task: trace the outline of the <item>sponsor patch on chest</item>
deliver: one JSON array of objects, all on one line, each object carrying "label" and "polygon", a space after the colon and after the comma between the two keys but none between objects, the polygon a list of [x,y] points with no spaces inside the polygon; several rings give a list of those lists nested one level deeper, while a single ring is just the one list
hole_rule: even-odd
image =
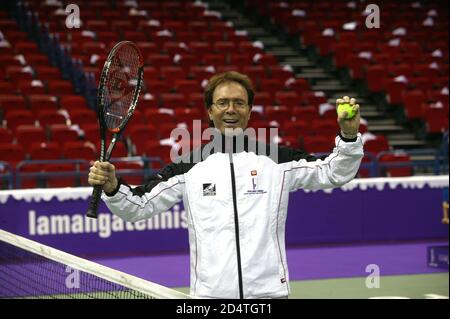
[{"label": "sponsor patch on chest", "polygon": [[216,185],[212,183],[204,183],[203,186],[203,196],[215,196],[216,194]]}]

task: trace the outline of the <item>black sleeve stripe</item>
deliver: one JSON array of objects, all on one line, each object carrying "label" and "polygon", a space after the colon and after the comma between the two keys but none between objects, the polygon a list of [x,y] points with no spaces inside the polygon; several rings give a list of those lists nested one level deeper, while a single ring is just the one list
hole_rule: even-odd
[{"label": "black sleeve stripe", "polygon": [[[155,197],[159,196],[163,191],[170,189],[175,186],[179,184],[184,184],[184,182],[178,182],[174,184],[161,190],[155,195],[151,198],[144,202],[144,207],[148,204],[148,202],[152,201]],[[126,198],[126,200],[135,205],[140,207],[140,208],[144,208],[143,207],[141,207],[141,203],[138,203],[131,200],[127,197]],[[126,196],[129,195],[123,192],[119,190],[119,194],[120,193]],[[135,196],[139,196],[140,195],[136,195],[132,194]]]}]

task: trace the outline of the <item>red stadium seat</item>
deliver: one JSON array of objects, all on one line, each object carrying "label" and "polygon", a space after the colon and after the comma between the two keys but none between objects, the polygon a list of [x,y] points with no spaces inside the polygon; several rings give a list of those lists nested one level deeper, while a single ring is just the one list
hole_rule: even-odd
[{"label": "red stadium seat", "polygon": [[22,110],[26,109],[26,105],[25,100],[22,96],[18,95],[6,94],[2,95],[0,95],[0,108],[3,110],[3,114],[8,113],[8,111],[13,110]]},{"label": "red stadium seat", "polygon": [[244,66],[243,69],[243,73],[249,76],[256,85],[256,82],[254,81],[265,78],[266,76],[265,68],[262,66]]},{"label": "red stadium seat", "polygon": [[175,120],[174,114],[162,111],[161,109],[146,109],[145,112],[145,117],[147,118],[147,122],[153,125],[157,125],[163,123],[174,123],[174,118]]},{"label": "red stadium seat", "polygon": [[214,43],[216,44],[220,42],[225,42],[224,39],[224,34],[221,32],[213,28],[214,31],[208,31],[202,32],[201,36],[200,37],[202,40],[210,43]]},{"label": "red stadium seat", "polygon": [[41,65],[45,65],[49,63],[49,59],[46,55],[42,54],[26,54],[25,57],[27,64],[28,64],[34,67],[37,66]]},{"label": "red stadium seat", "polygon": [[186,123],[190,128],[193,124],[193,120],[201,120],[202,116],[199,110],[197,109],[186,108],[180,107],[182,108],[175,108],[175,119],[176,123]]},{"label": "red stadium seat", "polygon": [[290,108],[286,106],[267,106],[265,109],[265,113],[268,120],[271,121],[276,121],[280,124],[291,120],[291,108]]},{"label": "red stadium seat", "polygon": [[403,100],[402,98],[403,96],[403,91],[406,90],[408,84],[407,83],[395,81],[394,79],[386,79],[385,88],[387,95],[386,97],[389,104],[402,104]]},{"label": "red stadium seat", "polygon": [[0,127],[0,143],[12,143],[14,138],[14,137],[11,130],[3,127]]},{"label": "red stadium seat", "polygon": [[190,42],[187,44],[189,48],[194,54],[199,55],[205,54],[205,52],[212,52],[212,44],[208,42],[198,41],[192,41],[194,42]]},{"label": "red stadium seat", "polygon": [[75,124],[82,125],[83,123],[87,123],[94,124],[98,125],[98,118],[97,113],[89,109],[85,109],[87,110],[68,110],[70,115],[71,124]]},{"label": "red stadium seat", "polygon": [[77,141],[75,142],[66,142],[64,145],[64,151],[63,149],[64,158],[69,159],[84,159],[88,161],[94,161],[97,157],[95,145],[90,142]]},{"label": "red stadium seat", "polygon": [[331,153],[334,145],[334,140],[327,137],[317,136],[309,136],[311,137],[304,138],[303,145],[305,150],[310,153]]},{"label": "red stadium seat", "polygon": [[391,65],[388,66],[388,70],[389,76],[394,77],[403,75],[404,76],[409,79],[412,78],[413,73],[413,69],[407,64],[403,63],[399,64]]},{"label": "red stadium seat", "polygon": [[150,54],[146,56],[146,64],[150,65],[151,66],[170,66],[173,64],[173,60],[172,57],[167,54]]},{"label": "red stadium seat", "polygon": [[312,106],[300,107],[294,107],[292,113],[292,114],[296,119],[297,120],[306,121],[311,123],[314,119],[318,119],[319,115],[316,108]]},{"label": "red stadium seat", "polygon": [[163,44],[163,52],[172,55],[181,54],[185,54],[189,53],[187,46],[183,46],[180,42],[176,41],[168,41]]},{"label": "red stadium seat", "polygon": [[145,33],[137,31],[125,31],[124,34],[124,39],[127,39],[127,41],[139,42],[143,42],[148,41],[147,37],[146,37]]},{"label": "red stadium seat", "polygon": [[123,162],[116,162],[112,161],[116,169],[117,174],[124,178],[128,184],[135,185],[142,185],[144,182],[144,170],[143,172],[144,166],[141,161]]},{"label": "red stadium seat", "polygon": [[177,60],[175,65],[182,67],[186,75],[188,75],[190,70],[190,67],[196,65],[198,61],[198,58],[195,56],[196,55],[183,53],[184,54],[179,54],[179,60]]},{"label": "red stadium seat", "polygon": [[[124,142],[120,140],[118,140],[115,145],[112,155],[113,158],[117,158],[126,157],[128,156],[128,151],[126,146]],[[100,150],[100,142],[97,138],[96,145],[97,150]],[[108,147],[110,143],[110,139],[108,139],[106,143],[106,147]]]},{"label": "red stadium seat", "polygon": [[168,107],[172,108],[181,107],[187,104],[187,102],[186,98],[184,94],[176,93],[163,93],[165,94],[161,94],[161,102],[163,107]]},{"label": "red stadium seat", "polygon": [[441,133],[449,130],[448,107],[446,111],[444,108],[431,108],[429,107],[425,109],[424,115],[424,119],[426,124],[426,131],[429,133]]},{"label": "red stadium seat", "polygon": [[16,129],[16,138],[19,145],[23,146],[26,151],[29,151],[31,144],[36,142],[43,143],[47,142],[46,134],[44,128],[31,125],[19,125]]},{"label": "red stadium seat", "polygon": [[266,92],[256,92],[254,96],[253,106],[254,105],[262,105],[264,106],[273,104],[274,100],[270,94]]},{"label": "red stadium seat", "polygon": [[29,156],[30,154],[30,159],[35,160],[56,160],[61,158],[62,156],[62,150],[58,144],[56,143],[48,142],[50,143],[33,143],[30,145]]},{"label": "red stadium seat", "polygon": [[297,93],[293,92],[276,92],[275,94],[275,98],[277,102],[281,105],[285,105],[289,107],[293,107],[301,105],[300,104],[300,97]]},{"label": "red stadium seat", "polygon": [[159,129],[152,125],[144,124],[142,125],[138,125],[131,127],[127,130],[127,135],[132,143],[136,146],[137,154],[140,154],[142,151],[146,142],[149,141],[157,141],[160,139],[161,133]]},{"label": "red stadium seat", "polygon": [[299,136],[307,138],[313,134],[311,122],[309,122],[302,120],[296,120],[298,121],[289,122],[285,122],[284,124],[280,129],[284,132],[284,136]]},{"label": "red stadium seat", "polygon": [[40,52],[38,47],[36,43],[29,41],[17,41],[15,44],[15,48],[16,52],[24,54],[24,53],[28,53],[39,54]]},{"label": "red stadium seat", "polygon": [[18,67],[22,68],[23,66],[20,61],[20,60],[14,57],[14,53],[13,52],[9,53],[4,50],[8,50],[8,48],[6,47],[1,47],[0,50],[0,67],[4,69],[9,66],[9,67],[13,66],[14,67]]},{"label": "red stadium seat", "polygon": [[348,66],[350,70],[350,74],[352,78],[356,80],[360,80],[364,79],[364,70],[367,64],[371,61],[363,57],[361,57],[356,54],[357,55],[351,55],[348,59]]},{"label": "red stadium seat", "polygon": [[374,65],[368,67],[366,72],[367,80],[367,84],[370,91],[375,92],[381,92],[384,88],[384,79],[387,78],[387,73],[386,68],[382,65]]},{"label": "red stadium seat", "polygon": [[375,139],[371,139],[366,141],[365,140],[364,147],[365,152],[369,152],[375,155],[383,151],[385,151],[389,150],[389,145],[387,139],[382,135],[378,135]]},{"label": "red stadium seat", "polygon": [[227,52],[231,52],[236,51],[237,48],[236,47],[234,42],[228,41],[216,41],[218,42],[213,42],[213,49],[215,52],[223,54],[223,53]]},{"label": "red stadium seat", "polygon": [[[272,79],[264,78],[260,80],[258,92],[259,91],[267,92],[275,96],[276,93],[280,93],[281,96],[285,95],[289,96],[293,96],[292,95],[291,93],[296,93],[294,92],[283,92],[284,88],[285,87],[283,82],[276,79]],[[278,101],[278,103],[288,105],[285,103],[281,103],[283,102]]]},{"label": "red stadium seat", "polygon": [[20,80],[31,80],[33,79],[33,75],[32,71],[30,67],[18,66],[8,66],[6,67],[6,71],[5,73],[7,78],[11,80],[11,81],[15,83],[19,81]]},{"label": "red stadium seat", "polygon": [[253,55],[258,54],[256,53],[263,54],[264,52],[264,50],[259,47],[254,46],[254,44],[249,41],[243,41],[239,43],[239,45],[238,52],[243,53],[247,53]]},{"label": "red stadium seat", "polygon": [[252,64],[253,63],[251,54],[235,53],[237,54],[230,54],[229,59],[230,59],[230,63],[237,66],[241,69],[242,69],[247,66]]},{"label": "red stadium seat", "polygon": [[107,21],[97,20],[87,20],[86,23],[86,29],[89,30],[96,32],[101,31],[111,31]]},{"label": "red stadium seat", "polygon": [[78,132],[75,130],[64,124],[54,124],[49,126],[49,130],[50,138],[51,141],[57,143],[62,147],[63,147],[64,143],[73,141],[77,141],[79,138]]},{"label": "red stadium seat", "polygon": [[53,173],[58,175],[47,175],[45,178],[47,187],[73,187],[85,184],[87,183],[87,168],[83,167],[79,164],[67,163],[62,163],[60,164],[48,164],[43,167],[42,172],[50,174]]},{"label": "red stadium seat", "polygon": [[[410,157],[407,153],[401,152],[395,152],[393,153],[389,153],[381,155],[378,159],[379,163],[383,165],[384,169],[382,173],[384,175],[388,175],[386,176],[391,177],[412,176],[412,168],[411,164]],[[401,163],[406,164],[410,164],[405,166],[395,167],[396,166],[390,167],[384,166],[384,165],[393,163],[391,164],[397,164]]]},{"label": "red stadium seat", "polygon": [[56,96],[50,95],[42,95],[38,94],[40,95],[29,95],[28,98],[30,106],[30,109],[34,112],[32,113],[36,114],[40,111],[46,109],[51,109],[55,110],[58,109],[58,101]]},{"label": "red stadium seat", "polygon": [[295,76],[296,75],[292,72],[283,68],[282,66],[272,66],[268,67],[268,73],[271,78],[276,79],[283,83],[283,84],[290,78],[294,78]]},{"label": "red stadium seat", "polygon": [[[344,34],[340,34],[341,39],[340,42],[335,45],[334,63],[337,68],[347,67],[349,59],[349,53],[347,52],[350,52],[352,47],[356,41],[351,41],[351,42],[343,40],[342,37],[345,33]],[[349,33],[350,35],[354,35],[356,39],[356,35],[354,33]]]},{"label": "red stadium seat", "polygon": [[300,144],[299,139],[297,136],[284,136],[280,138],[279,144],[286,146],[291,148],[298,149],[300,148]]},{"label": "red stadium seat", "polygon": [[189,73],[192,78],[197,80],[201,81],[205,79],[209,79],[214,75],[214,71],[211,70],[205,66],[191,66],[189,69]]},{"label": "red stadium seat", "polygon": [[60,80],[49,80],[48,83],[48,89],[50,94],[61,95],[70,95],[74,94],[73,86],[72,85],[70,81]]},{"label": "red stadium seat", "polygon": [[39,122],[42,127],[46,127],[47,125],[58,124],[66,124],[66,118],[62,112],[57,110],[44,110],[46,109],[39,111],[37,117]]},{"label": "red stadium seat", "polygon": [[23,95],[40,94],[47,94],[46,89],[43,82],[39,80],[19,80],[17,83],[17,88],[19,92]]},{"label": "red stadium seat", "polygon": [[69,111],[69,113],[73,110],[77,110],[82,109],[80,110],[85,110],[89,109],[89,107],[85,98],[85,97],[78,95],[65,95],[60,98],[60,107]]},{"label": "red stadium seat", "polygon": [[54,80],[61,79],[61,73],[59,69],[55,67],[45,66],[40,66],[35,68],[37,74],[37,78],[41,80]]},{"label": "red stadium seat", "polygon": [[147,92],[151,93],[153,95],[158,95],[171,92],[172,88],[170,84],[166,81],[160,80],[149,80],[144,82],[145,85],[147,89]]},{"label": "red stadium seat", "polygon": [[213,65],[214,66],[221,66],[225,65],[226,61],[225,60],[226,56],[223,54],[204,54],[202,58],[202,63],[207,66]]},{"label": "red stadium seat", "polygon": [[160,139],[165,139],[170,138],[171,133],[173,129],[177,127],[177,126],[178,125],[169,123],[167,124],[163,124],[159,125],[158,129],[159,133]]},{"label": "red stadium seat", "polygon": [[[0,85],[0,93],[1,95],[6,94],[10,94],[15,93],[16,89],[14,85],[10,82],[1,82]],[[0,106],[1,108],[1,104]]]},{"label": "red stadium seat", "polygon": [[423,92],[419,90],[411,90],[409,91],[404,91],[403,94],[403,102],[405,111],[405,115],[406,115],[408,119],[421,118],[424,116],[422,106],[425,102],[425,96]]},{"label": "red stadium seat", "polygon": [[195,80],[187,80],[182,79],[178,80],[175,80],[174,85],[174,86],[179,93],[187,95],[188,94],[195,92],[201,93],[202,92],[202,88],[199,82]]},{"label": "red stadium seat", "polygon": [[34,125],[36,120],[31,111],[25,110],[11,110],[5,116],[7,128],[11,130],[13,132],[15,132],[17,127],[20,125]]},{"label": "red stadium seat", "polygon": [[162,66],[160,69],[161,75],[165,81],[170,82],[168,83],[173,83],[177,80],[185,79],[186,75],[184,69],[180,67],[172,66]]},{"label": "red stadium seat", "polygon": [[[82,126],[82,134],[85,141],[89,141],[93,143],[96,143],[100,137],[99,128],[98,124],[96,123],[84,123]],[[128,127],[125,129],[128,130]]]},{"label": "red stadium seat", "polygon": [[10,164],[13,168],[17,165],[17,163],[23,160],[25,160],[26,154],[24,149],[23,146],[15,144],[7,143],[0,143],[0,154],[2,154],[1,160],[6,162]]},{"label": "red stadium seat", "polygon": [[339,132],[339,128],[338,124],[336,120],[314,120],[312,123],[312,129],[315,133],[316,136],[322,136],[327,138],[331,140],[335,138]]},{"label": "red stadium seat", "polygon": [[158,157],[162,159],[165,163],[170,163],[171,161],[170,157],[170,153],[172,149],[172,146],[168,145],[161,145],[159,141],[148,141],[144,146],[143,153],[148,157]]},{"label": "red stadium seat", "polygon": [[155,66],[145,66],[144,69],[144,75],[143,73],[144,79],[144,83],[151,80],[161,80],[160,72],[159,70],[159,66],[158,68]]}]

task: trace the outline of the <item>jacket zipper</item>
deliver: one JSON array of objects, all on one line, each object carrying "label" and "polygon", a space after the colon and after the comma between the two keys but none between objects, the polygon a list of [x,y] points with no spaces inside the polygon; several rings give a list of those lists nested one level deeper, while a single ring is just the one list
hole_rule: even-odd
[{"label": "jacket zipper", "polygon": [[237,202],[235,178],[233,158],[232,157],[232,153],[229,153],[230,159],[231,180],[232,184],[232,193],[233,197],[234,215],[235,227],[236,245],[237,257],[238,273],[239,291],[240,299],[244,299],[243,288],[242,274],[241,257],[240,251],[239,228],[239,223],[237,207]]}]

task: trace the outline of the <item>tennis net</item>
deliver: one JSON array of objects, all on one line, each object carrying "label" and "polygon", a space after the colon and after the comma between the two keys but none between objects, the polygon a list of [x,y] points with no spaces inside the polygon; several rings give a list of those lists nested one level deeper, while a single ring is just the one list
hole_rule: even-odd
[{"label": "tennis net", "polygon": [[38,243],[0,229],[0,298],[35,298],[58,299],[64,298],[83,299],[180,299],[190,298],[190,296],[180,292],[110,268]]}]

